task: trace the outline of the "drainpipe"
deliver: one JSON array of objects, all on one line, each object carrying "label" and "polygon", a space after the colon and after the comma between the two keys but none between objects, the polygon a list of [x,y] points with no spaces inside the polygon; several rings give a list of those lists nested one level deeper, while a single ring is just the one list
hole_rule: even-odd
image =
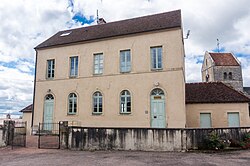
[{"label": "drainpipe", "polygon": [[34,111],[35,99],[36,85],[36,75],[37,71],[36,73],[37,69],[37,51],[35,48],[36,53],[35,66],[35,71],[34,82],[33,95],[33,99],[32,114],[32,119],[31,123],[32,131],[33,133],[33,128],[34,122],[33,124],[34,118]]}]

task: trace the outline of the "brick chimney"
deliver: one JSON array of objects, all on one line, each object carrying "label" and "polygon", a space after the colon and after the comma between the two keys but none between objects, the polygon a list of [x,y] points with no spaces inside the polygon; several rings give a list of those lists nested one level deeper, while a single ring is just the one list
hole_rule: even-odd
[{"label": "brick chimney", "polygon": [[99,24],[97,25],[105,24],[106,22],[103,18],[99,18],[97,23]]}]

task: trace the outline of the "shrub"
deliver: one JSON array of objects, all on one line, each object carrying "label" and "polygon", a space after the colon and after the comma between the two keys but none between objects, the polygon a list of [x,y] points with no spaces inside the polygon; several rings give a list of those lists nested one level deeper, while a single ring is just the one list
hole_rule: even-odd
[{"label": "shrub", "polygon": [[243,140],[244,141],[240,142],[240,146],[244,149],[249,149],[250,147],[250,132],[248,132],[248,134],[247,132],[243,138]]},{"label": "shrub", "polygon": [[211,132],[211,134],[210,132],[205,140],[205,143],[206,149],[215,150],[223,149],[229,146],[230,145],[230,141],[225,139],[222,139],[219,135],[214,132]]}]

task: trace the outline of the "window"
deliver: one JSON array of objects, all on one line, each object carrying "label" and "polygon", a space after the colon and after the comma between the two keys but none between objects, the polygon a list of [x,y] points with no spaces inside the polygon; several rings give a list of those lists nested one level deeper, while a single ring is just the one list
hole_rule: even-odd
[{"label": "window", "polygon": [[229,76],[228,74],[229,80],[232,80],[232,72],[229,72]]},{"label": "window", "polygon": [[162,47],[151,47],[151,68],[154,69],[159,70],[157,69],[162,69]]},{"label": "window", "polygon": [[131,96],[129,91],[125,90],[121,92],[120,99],[120,113],[131,113]]},{"label": "window", "polygon": [[55,64],[55,60],[53,59],[49,60],[47,60],[47,78],[50,78],[48,79],[53,78],[54,78],[54,74]]},{"label": "window", "polygon": [[239,112],[229,112],[227,113],[228,119],[228,127],[240,127],[240,123]]},{"label": "window", "polygon": [[203,128],[208,128],[212,127],[211,122],[211,113],[200,113],[200,127]]},{"label": "window", "polygon": [[102,113],[102,109],[103,107],[102,102],[103,104],[102,99],[102,94],[99,92],[95,92],[93,95],[93,113]]},{"label": "window", "polygon": [[68,114],[76,114],[77,110],[77,95],[74,93],[70,93],[68,97]]},{"label": "window", "polygon": [[100,54],[95,54],[94,57],[94,74],[102,74],[103,72],[103,54],[102,53]]},{"label": "window", "polygon": [[228,73],[224,72],[224,76],[223,77],[225,81],[227,78],[227,74]]},{"label": "window", "polygon": [[207,73],[206,78],[206,82],[209,82],[209,75]]},{"label": "window", "polygon": [[76,56],[74,57],[70,57],[70,77],[76,77],[78,74],[78,57]]},{"label": "window", "polygon": [[130,72],[131,70],[131,61],[130,50],[123,50],[125,51],[120,51],[120,72]]}]

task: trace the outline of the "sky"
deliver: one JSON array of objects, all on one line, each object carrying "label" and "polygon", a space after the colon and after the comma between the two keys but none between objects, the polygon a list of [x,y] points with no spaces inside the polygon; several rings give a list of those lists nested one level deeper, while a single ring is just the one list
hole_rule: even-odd
[{"label": "sky", "polygon": [[181,9],[182,13],[183,32],[184,38],[188,30],[191,30],[189,38],[184,40],[185,44],[185,52],[186,82],[197,82],[201,81],[201,67],[205,51],[218,51],[217,44],[217,39],[219,39],[220,47],[220,51],[231,52],[235,54],[242,65],[243,79],[244,86],[250,86],[250,35],[249,31],[250,23],[250,0],[141,0],[44,0],[1,0],[0,7],[0,106],[0,117],[3,117],[7,113],[18,116],[20,115],[19,110],[32,103],[33,93],[35,62],[35,52],[34,47],[48,38],[58,31],[96,24],[97,12],[98,9],[99,16],[110,22],[142,16]]}]

